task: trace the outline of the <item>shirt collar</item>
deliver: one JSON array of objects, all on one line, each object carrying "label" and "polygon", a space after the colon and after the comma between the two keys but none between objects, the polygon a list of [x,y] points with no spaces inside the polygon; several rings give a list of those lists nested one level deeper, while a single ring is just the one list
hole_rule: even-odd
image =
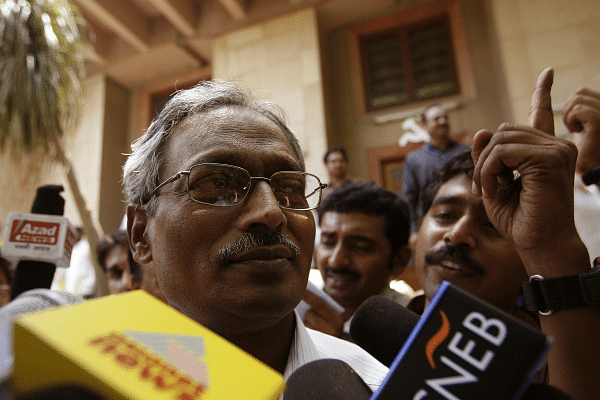
[{"label": "shirt collar", "polygon": [[295,310],[294,312],[296,323],[295,332],[283,377],[287,380],[293,372],[303,365],[315,360],[319,359],[319,354],[302,320]]}]

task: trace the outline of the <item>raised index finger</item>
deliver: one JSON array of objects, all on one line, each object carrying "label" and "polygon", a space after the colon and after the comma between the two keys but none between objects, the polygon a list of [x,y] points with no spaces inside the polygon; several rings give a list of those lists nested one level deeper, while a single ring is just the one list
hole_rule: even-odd
[{"label": "raised index finger", "polygon": [[554,69],[550,68],[547,68],[539,75],[535,90],[533,94],[529,118],[529,122],[530,126],[553,136],[555,135],[554,128],[554,119],[552,110],[551,95],[551,89],[553,82]]}]

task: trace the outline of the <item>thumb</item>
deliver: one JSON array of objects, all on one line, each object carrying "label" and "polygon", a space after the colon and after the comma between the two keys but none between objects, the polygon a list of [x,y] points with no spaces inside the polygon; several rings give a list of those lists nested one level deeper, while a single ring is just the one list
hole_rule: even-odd
[{"label": "thumb", "polygon": [[554,119],[552,110],[551,93],[551,89],[553,82],[554,70],[551,68],[547,68],[539,75],[535,90],[532,97],[531,107],[529,117],[529,124],[534,128],[554,136]]}]

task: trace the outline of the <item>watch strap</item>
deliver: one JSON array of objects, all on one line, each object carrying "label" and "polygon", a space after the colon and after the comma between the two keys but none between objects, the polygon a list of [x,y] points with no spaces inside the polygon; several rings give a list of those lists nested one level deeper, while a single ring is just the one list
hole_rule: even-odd
[{"label": "watch strap", "polygon": [[527,309],[531,311],[537,311],[544,314],[553,312],[555,310],[573,308],[584,306],[585,304],[579,285],[579,275],[574,275],[557,278],[551,278],[545,279],[538,275],[534,275],[530,281],[523,284],[523,292]]},{"label": "watch strap", "polygon": [[532,276],[528,282],[523,283],[522,287],[526,306],[528,310],[547,315],[557,310],[576,308],[588,305],[600,305],[600,268],[594,263],[595,267],[588,272],[577,275],[551,278],[544,278],[539,275]]}]

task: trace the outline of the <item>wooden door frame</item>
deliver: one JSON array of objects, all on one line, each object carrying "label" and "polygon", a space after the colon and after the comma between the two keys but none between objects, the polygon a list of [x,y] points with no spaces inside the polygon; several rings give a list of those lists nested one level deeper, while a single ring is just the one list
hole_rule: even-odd
[{"label": "wooden door frame", "polygon": [[402,161],[408,153],[421,147],[425,143],[422,142],[418,143],[410,143],[406,146],[402,147],[398,145],[387,146],[368,149],[367,152],[367,160],[369,180],[387,188],[384,181],[384,164],[396,161]]}]

